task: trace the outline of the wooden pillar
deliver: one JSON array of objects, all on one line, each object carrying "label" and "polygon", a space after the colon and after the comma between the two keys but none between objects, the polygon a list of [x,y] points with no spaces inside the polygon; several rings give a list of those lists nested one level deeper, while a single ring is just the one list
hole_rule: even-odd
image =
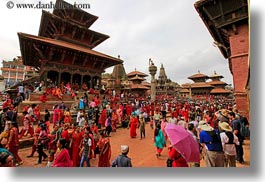
[{"label": "wooden pillar", "polygon": [[40,78],[40,81],[44,81],[46,87],[47,85],[47,78],[48,72],[46,71],[45,70]]},{"label": "wooden pillar", "polygon": [[101,77],[99,77],[98,84],[98,90],[102,89],[101,88]]},{"label": "wooden pillar", "polygon": [[84,75],[81,75],[81,84],[80,84],[82,87]]},{"label": "wooden pillar", "polygon": [[60,70],[58,73],[58,82],[57,86],[60,86],[61,82],[61,74],[62,74]]},{"label": "wooden pillar", "polygon": [[72,86],[73,80],[73,73],[69,73],[71,74],[70,79],[70,83]]}]

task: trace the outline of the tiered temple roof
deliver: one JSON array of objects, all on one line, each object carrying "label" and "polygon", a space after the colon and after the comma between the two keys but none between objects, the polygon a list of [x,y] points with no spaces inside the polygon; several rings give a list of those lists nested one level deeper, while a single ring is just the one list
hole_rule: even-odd
[{"label": "tiered temple roof", "polygon": [[206,75],[199,72],[201,71],[198,71],[198,73],[193,75],[187,78],[192,80],[196,83],[197,82],[205,82],[209,77]]},{"label": "tiered temple roof", "polygon": [[138,72],[135,68],[135,71],[128,73],[127,75],[130,82],[130,89],[133,90],[148,90],[149,88],[143,84],[141,83],[146,80],[145,77],[149,76],[145,74],[139,71]]},{"label": "tiered temple roof", "polygon": [[[86,82],[89,85],[96,85],[101,79],[101,75],[105,70],[105,69],[115,65],[124,63],[121,59],[112,57],[108,55],[92,50],[94,48],[105,40],[109,38],[109,36],[104,34],[99,33],[92,30],[88,29],[99,17],[92,15],[87,12],[75,7],[67,2],[61,0],[57,0],[55,7],[69,7],[67,8],[55,8],[52,14],[43,10],[38,36],[31,35],[23,33],[18,33],[22,57],[24,65],[33,66],[39,70],[43,80],[48,75],[53,75],[57,82],[65,81],[61,79],[67,79],[67,81],[73,81],[73,79]],[[64,72],[65,74],[61,77]]]},{"label": "tiered temple roof", "polygon": [[[202,95],[213,94],[213,95],[220,94],[229,94],[232,92],[229,90],[225,90],[226,83],[220,80],[220,79],[224,77],[222,75],[218,75],[215,71],[214,74],[212,76],[208,76],[199,72],[198,73],[187,78],[194,81],[194,83],[187,83],[182,85],[182,88],[179,93],[186,94],[190,92],[195,95],[198,94]],[[209,81],[207,82],[208,79],[212,79],[212,81]]]}]

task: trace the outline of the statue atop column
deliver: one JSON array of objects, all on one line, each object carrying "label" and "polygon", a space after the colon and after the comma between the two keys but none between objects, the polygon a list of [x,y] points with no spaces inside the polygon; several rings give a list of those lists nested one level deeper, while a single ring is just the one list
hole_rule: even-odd
[{"label": "statue atop column", "polygon": [[151,77],[151,101],[155,101],[156,99],[156,86],[155,79],[155,75],[157,71],[157,67],[156,67],[150,57],[149,62],[149,70]]}]

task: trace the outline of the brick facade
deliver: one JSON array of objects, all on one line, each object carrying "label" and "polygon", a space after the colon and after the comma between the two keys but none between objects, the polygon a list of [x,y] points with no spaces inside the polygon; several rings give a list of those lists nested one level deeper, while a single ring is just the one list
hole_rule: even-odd
[{"label": "brick facade", "polygon": [[237,27],[236,33],[231,31],[231,35],[229,39],[230,43],[231,53],[231,57],[230,57],[232,65],[232,69],[234,86],[234,93],[236,101],[237,107],[240,113],[250,118],[249,108],[250,108],[249,100],[246,88],[248,82],[248,78],[250,73],[249,68],[249,26],[246,24]]}]

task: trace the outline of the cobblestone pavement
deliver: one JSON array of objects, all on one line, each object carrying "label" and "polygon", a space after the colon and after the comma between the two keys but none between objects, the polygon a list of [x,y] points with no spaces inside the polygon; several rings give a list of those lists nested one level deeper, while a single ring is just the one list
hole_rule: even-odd
[{"label": "cobblestone pavement", "polygon": [[[121,128],[116,131],[118,132],[113,132],[110,137],[112,154],[111,161],[113,161],[120,153],[120,146],[125,144],[129,146],[130,150],[128,155],[132,160],[133,167],[166,167],[166,162],[168,151],[165,147],[161,155],[158,159],[155,154],[156,153],[156,149],[153,144],[152,137],[153,139],[153,130],[146,124],[146,138],[140,139],[139,133],[139,129],[137,129],[137,137],[133,139],[130,138],[129,133],[129,129],[125,129]],[[30,154],[31,148],[20,149],[19,154],[23,160],[23,164],[18,167],[45,167],[47,162],[43,160],[42,164],[35,165],[38,159],[37,151],[32,158],[25,157]],[[243,164],[237,163],[237,167],[250,167],[250,141],[246,139],[243,146],[244,148],[244,155],[245,163]],[[98,159],[91,159],[91,167],[97,167]],[[201,167],[204,167],[204,162],[202,159],[201,163]]]}]

